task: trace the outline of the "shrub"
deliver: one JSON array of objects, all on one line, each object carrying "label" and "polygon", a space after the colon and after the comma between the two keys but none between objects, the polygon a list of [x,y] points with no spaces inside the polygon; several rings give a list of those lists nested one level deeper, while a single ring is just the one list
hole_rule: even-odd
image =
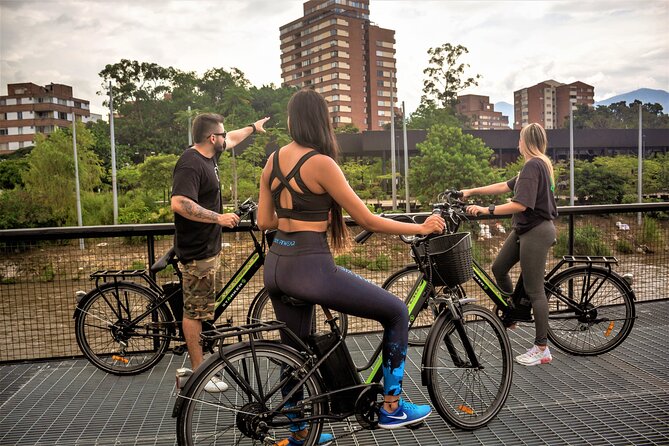
[{"label": "shrub", "polygon": [[633,244],[629,241],[625,239],[619,239],[616,243],[616,251],[622,254],[630,254],[634,252],[634,248]]},{"label": "shrub", "polygon": [[662,240],[662,235],[660,229],[656,220],[649,217],[644,218],[641,230],[638,241],[640,245],[641,244],[656,247],[661,244]]},{"label": "shrub", "polygon": [[55,279],[55,274],[54,269],[52,263],[49,263],[44,266],[40,276],[40,280],[44,282],[51,282]]},{"label": "shrub", "polygon": [[390,259],[386,254],[381,254],[373,260],[368,263],[367,268],[372,271],[385,271],[389,269],[390,265]]},{"label": "shrub", "polygon": [[335,257],[335,264],[336,264],[345,268],[350,269],[353,263],[352,262],[352,256],[349,254],[342,254]]},{"label": "shrub", "polygon": [[140,260],[135,260],[132,262],[131,269],[140,270],[146,269],[146,266],[144,262]]},{"label": "shrub", "polygon": [[[574,233],[574,255],[586,255],[607,256],[611,256],[611,248],[603,241],[604,235],[601,230],[591,225],[587,225],[583,227],[575,228]],[[556,245],[553,250],[554,256],[559,257],[569,254],[568,250],[569,236],[568,231],[563,231],[558,236]]]}]

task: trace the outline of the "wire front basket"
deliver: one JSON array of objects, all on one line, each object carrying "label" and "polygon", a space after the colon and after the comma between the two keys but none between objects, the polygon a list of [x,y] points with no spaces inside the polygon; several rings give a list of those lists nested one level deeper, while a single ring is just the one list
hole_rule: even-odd
[{"label": "wire front basket", "polygon": [[466,232],[447,234],[430,239],[428,243],[429,263],[432,273],[432,282],[434,286],[443,286],[454,287],[467,281],[473,276],[472,261],[472,246],[470,233]]}]

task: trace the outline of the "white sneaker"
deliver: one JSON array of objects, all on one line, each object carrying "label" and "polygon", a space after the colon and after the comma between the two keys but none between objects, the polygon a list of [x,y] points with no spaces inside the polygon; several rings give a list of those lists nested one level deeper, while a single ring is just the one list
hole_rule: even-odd
[{"label": "white sneaker", "polygon": [[211,393],[217,393],[224,392],[228,389],[228,385],[218,377],[214,376],[210,380],[205,386],[205,391]]},{"label": "white sneaker", "polygon": [[525,353],[517,356],[515,359],[519,364],[527,366],[531,366],[550,363],[552,360],[552,356],[549,350],[548,345],[543,351],[538,348],[539,347],[535,345]]}]

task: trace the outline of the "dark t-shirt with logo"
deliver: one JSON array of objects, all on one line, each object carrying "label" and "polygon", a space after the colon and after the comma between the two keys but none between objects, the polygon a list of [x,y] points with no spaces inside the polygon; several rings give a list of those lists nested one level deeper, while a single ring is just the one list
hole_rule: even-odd
[{"label": "dark t-shirt with logo", "polygon": [[546,164],[539,158],[531,158],[524,165],[519,175],[508,181],[507,184],[514,193],[512,200],[526,206],[526,210],[522,212],[513,214],[512,225],[518,235],[524,233],[546,220],[554,220],[558,215],[557,208],[553,192],[552,180]]},{"label": "dark t-shirt with logo", "polygon": [[[217,163],[220,153],[209,159],[192,147],[185,150],[177,162],[173,174],[173,183],[172,196],[185,196],[204,208],[218,213],[222,213],[222,201]],[[213,257],[221,251],[222,229],[218,224],[192,221],[175,212],[175,251],[181,262],[185,262]]]}]

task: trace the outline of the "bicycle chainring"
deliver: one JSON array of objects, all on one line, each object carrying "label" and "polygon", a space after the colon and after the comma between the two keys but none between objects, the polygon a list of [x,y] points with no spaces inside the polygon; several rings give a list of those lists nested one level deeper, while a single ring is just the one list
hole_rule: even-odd
[{"label": "bicycle chainring", "polygon": [[355,404],[355,411],[356,419],[362,428],[372,430],[378,428],[379,408],[380,410],[383,400],[383,388],[380,384],[376,383],[363,390],[358,397]]}]

